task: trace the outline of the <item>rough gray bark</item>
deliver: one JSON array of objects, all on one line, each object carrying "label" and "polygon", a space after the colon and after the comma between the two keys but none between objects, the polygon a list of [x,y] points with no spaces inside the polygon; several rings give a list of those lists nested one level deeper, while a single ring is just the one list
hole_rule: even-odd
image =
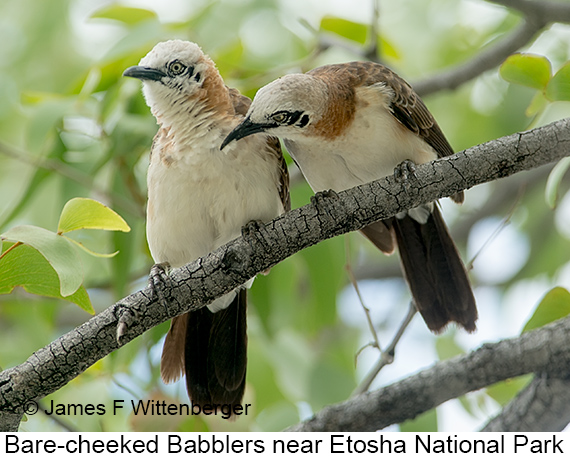
[{"label": "rough gray bark", "polygon": [[490,421],[481,431],[490,432],[535,432],[562,431],[570,422],[570,379],[568,379],[568,369],[565,373],[556,373],[548,372],[538,373],[530,384],[520,392],[514,400],[503,409],[501,413]]},{"label": "rough gray bark", "polygon": [[[318,198],[314,203],[292,211],[272,221],[258,231],[235,240],[208,255],[174,271],[164,283],[153,289],[148,287],[121,300],[87,322],[34,353],[26,362],[0,373],[0,431],[14,431],[28,404],[56,391],[100,359],[154,326],[182,313],[201,307],[297,252],[321,241],[347,232],[357,230],[377,220],[390,217],[406,209],[450,195],[473,186],[556,161],[570,154],[570,120],[566,119],[530,131],[507,136],[417,168],[417,177],[404,184],[400,183],[389,177],[340,193],[338,197]],[[423,412],[423,405],[417,404],[415,414]],[[121,329],[121,343],[117,341],[117,328]],[[530,371],[544,371],[530,367]]]},{"label": "rough gray bark", "polygon": [[[292,427],[287,431],[374,431],[412,418],[449,400],[500,381],[533,372],[548,373],[548,378],[556,379],[566,375],[570,369],[570,318],[565,318],[519,337],[485,345],[470,354],[438,363],[430,368],[394,384],[323,409],[310,420]],[[542,404],[545,408],[528,418],[527,428],[521,425],[526,419],[524,408],[518,408],[519,420],[512,420],[504,430],[498,426],[488,431],[541,431],[530,421],[546,418],[545,409],[560,401],[553,415],[558,414],[559,421],[555,425],[550,417],[546,427],[556,426],[560,430],[560,422],[570,418],[570,395],[564,393],[564,400],[550,398]],[[545,390],[542,398],[549,397]],[[494,425],[501,425],[497,419]],[[526,394],[528,399],[534,394]]]}]

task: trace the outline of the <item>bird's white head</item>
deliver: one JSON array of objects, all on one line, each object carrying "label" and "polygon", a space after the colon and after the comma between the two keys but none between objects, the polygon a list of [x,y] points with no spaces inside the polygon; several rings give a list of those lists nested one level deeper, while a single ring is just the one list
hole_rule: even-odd
[{"label": "bird's white head", "polygon": [[328,95],[327,85],[321,80],[307,74],[291,74],[278,79],[263,87],[256,94],[244,121],[229,134],[222,144],[222,148],[234,140],[238,140],[255,133],[266,132],[279,137],[293,140],[300,136],[306,135],[308,130],[319,121],[325,112]]},{"label": "bird's white head", "polygon": [[159,43],[140,61],[139,65],[128,68],[122,75],[139,79],[143,82],[143,92],[146,100],[153,113],[158,119],[176,115],[178,111],[187,109],[186,103],[197,98],[207,98],[199,96],[207,83],[208,79],[221,79],[213,61],[203,53],[199,46],[194,43],[180,40],[172,40]]}]

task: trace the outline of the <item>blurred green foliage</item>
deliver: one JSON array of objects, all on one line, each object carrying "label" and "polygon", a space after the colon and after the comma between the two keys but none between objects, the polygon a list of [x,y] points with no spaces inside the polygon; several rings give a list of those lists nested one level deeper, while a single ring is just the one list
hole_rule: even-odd
[{"label": "blurred green foliage", "polygon": [[[97,253],[65,234],[73,231],[85,229],[108,230],[127,232],[131,229],[120,216],[112,210],[99,202],[85,198],[74,198],[67,202],[62,210],[56,233],[40,227],[27,225],[13,227],[0,236],[0,274],[0,293],[10,293],[16,287],[21,287],[28,292],[49,297],[63,298],[75,303],[87,312],[95,313],[83,286],[83,269],[77,250],[80,249],[92,256],[97,257],[109,258],[118,253],[106,254]],[[32,252],[29,248],[37,252]]]},{"label": "blurred green foliage", "polygon": [[[289,71],[305,71],[321,64],[360,59],[372,44],[378,44],[380,57],[411,83],[467,60],[514,29],[519,17],[501,9],[470,14],[475,2],[448,0],[381,2],[378,36],[370,36],[372,9],[357,1],[341,14],[323,2],[308,2],[306,12],[299,3],[259,0],[227,0],[191,2],[162,2],[156,11],[147,9],[148,1],[135,7],[114,3],[77,0],[3,0],[0,7],[0,234],[22,225],[56,228],[62,207],[72,198],[87,197],[99,200],[120,214],[131,228],[130,233],[82,231],[73,239],[98,252],[119,252],[112,258],[97,258],[79,252],[85,276],[81,291],[87,291],[96,312],[143,285],[152,262],[146,245],[144,223],[147,155],[157,126],[142,97],[138,82],[121,78],[123,70],[136,63],[159,41],[175,37],[196,42],[215,60],[227,83],[251,97],[265,83]],[[351,288],[346,269],[350,268],[360,279],[380,281],[386,292],[365,297],[384,345],[404,314],[408,297],[403,281],[384,281],[398,275],[397,256],[383,257],[356,234],[321,243],[274,267],[268,276],[258,276],[250,294],[248,386],[245,401],[253,405],[253,413],[232,423],[205,417],[135,417],[126,406],[118,415],[62,417],[63,426],[81,431],[166,430],[279,430],[330,404],[347,398],[378,355],[368,348],[356,359],[357,351],[371,341],[358,301],[345,299]],[[555,179],[552,191],[562,203],[553,210],[544,203],[544,176],[529,172],[525,181],[501,181],[469,191],[462,210],[446,207],[452,231],[463,253],[477,219],[513,214],[511,224],[530,241],[530,255],[511,277],[497,284],[480,279],[476,260],[473,275],[481,312],[479,338],[450,331],[443,337],[430,336],[421,322],[415,322],[396,353],[396,363],[382,371],[378,386],[420,369],[431,361],[456,355],[487,340],[518,334],[542,294],[569,277],[570,236],[556,220],[570,221],[564,199],[569,187],[563,170]],[[513,57],[501,71],[510,84],[500,78],[498,68],[451,92],[441,92],[425,100],[453,145],[458,150],[569,115],[567,73],[570,48],[563,35],[550,32],[549,41],[537,52],[541,57]],[[93,401],[112,411],[113,400],[163,399],[169,402],[188,401],[183,384],[163,386],[159,374],[161,340],[168,328],[164,323],[102,360],[59,391],[43,400],[66,403]],[[0,295],[0,364],[4,369],[24,362],[31,353],[87,319],[88,315],[50,293],[44,299],[17,288],[11,295]],[[489,415],[488,404],[497,408],[516,393],[526,382],[514,379],[460,400],[467,415],[481,422]],[[540,280],[541,293],[520,312],[508,308],[516,291]],[[442,422],[439,409],[402,425],[402,430],[433,430]],[[61,431],[62,425],[40,414],[28,418],[22,430]],[[293,208],[308,203],[311,191],[299,178],[292,188]],[[548,312],[536,312],[532,326],[560,316],[549,304]],[[567,294],[555,292],[541,303],[568,306]],[[433,359],[420,359],[404,344],[408,335],[410,344],[433,353]],[[519,187],[515,211],[512,200],[499,198],[513,182]],[[546,101],[525,114],[538,89]],[[495,322],[512,322],[517,328],[509,333],[504,327]],[[4,242],[3,253],[12,246]]]}]

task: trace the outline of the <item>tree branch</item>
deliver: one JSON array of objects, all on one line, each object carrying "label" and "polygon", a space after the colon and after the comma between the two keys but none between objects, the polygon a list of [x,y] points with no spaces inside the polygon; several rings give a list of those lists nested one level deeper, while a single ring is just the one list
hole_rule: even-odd
[{"label": "tree branch", "polygon": [[[126,297],[91,319],[33,354],[26,362],[0,373],[0,431],[13,431],[29,402],[37,400],[57,390],[84,371],[92,364],[149,329],[182,313],[202,307],[297,252],[321,241],[347,232],[360,229],[375,221],[393,216],[401,211],[450,195],[473,186],[556,161],[570,153],[570,119],[565,119],[530,131],[511,135],[469,149],[446,158],[417,167],[416,182],[404,185],[389,177],[339,193],[337,198],[323,198],[318,205],[310,204],[294,210],[266,224],[258,233],[239,238],[211,253],[179,269],[174,269],[161,289],[146,288]],[[120,345],[117,339],[117,328],[123,329]]]},{"label": "tree branch", "polygon": [[470,60],[453,68],[412,84],[416,92],[423,97],[432,93],[444,90],[452,90],[501,64],[508,56],[517,51],[534,38],[545,25],[544,23],[540,23],[524,21],[517,29],[494,45],[488,47],[475,56]]},{"label": "tree branch", "polygon": [[562,431],[570,422],[570,381],[568,377],[568,372],[561,377],[546,372],[537,374],[529,385],[521,391],[513,401],[503,409],[501,413],[490,421],[481,431],[488,432],[500,431],[505,432],[523,432]]},{"label": "tree branch", "polygon": [[485,72],[498,66],[511,54],[519,50],[528,43],[543,29],[551,23],[570,23],[570,4],[557,2],[520,0],[487,0],[493,3],[515,9],[524,14],[523,22],[511,33],[494,44],[489,46],[470,60],[449,70],[435,75],[413,84],[415,90],[422,96],[442,90],[452,90],[480,75]]},{"label": "tree branch", "polygon": [[488,2],[514,9],[519,11],[529,17],[540,18],[540,20],[547,22],[568,22],[570,19],[570,4],[565,2],[542,0],[538,1],[534,0],[487,0]]},{"label": "tree branch", "polygon": [[[570,353],[567,349],[570,344],[570,318],[566,318],[513,339],[505,340],[492,344],[486,344],[472,353],[435,364],[430,368],[396,383],[336,405],[328,406],[309,420],[288,429],[287,431],[340,431],[344,432],[357,431],[374,431],[408,420],[449,400],[500,381],[534,372],[545,372],[555,378],[567,375],[570,368]],[[564,408],[557,408],[558,412],[565,410],[564,420],[569,417],[570,395],[566,391]],[[534,417],[530,417],[527,427],[532,427]],[[549,404],[554,403],[551,398]]]}]

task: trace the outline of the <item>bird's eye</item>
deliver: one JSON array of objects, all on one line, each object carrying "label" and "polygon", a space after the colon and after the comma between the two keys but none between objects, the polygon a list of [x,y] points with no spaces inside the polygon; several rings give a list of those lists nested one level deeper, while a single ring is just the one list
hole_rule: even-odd
[{"label": "bird's eye", "polygon": [[168,67],[169,73],[176,76],[181,74],[186,70],[186,66],[180,62],[176,60],[172,62],[171,62]]},{"label": "bird's eye", "polygon": [[289,116],[287,112],[281,111],[276,113],[275,113],[271,116],[272,120],[280,124],[282,124],[286,122]]}]

